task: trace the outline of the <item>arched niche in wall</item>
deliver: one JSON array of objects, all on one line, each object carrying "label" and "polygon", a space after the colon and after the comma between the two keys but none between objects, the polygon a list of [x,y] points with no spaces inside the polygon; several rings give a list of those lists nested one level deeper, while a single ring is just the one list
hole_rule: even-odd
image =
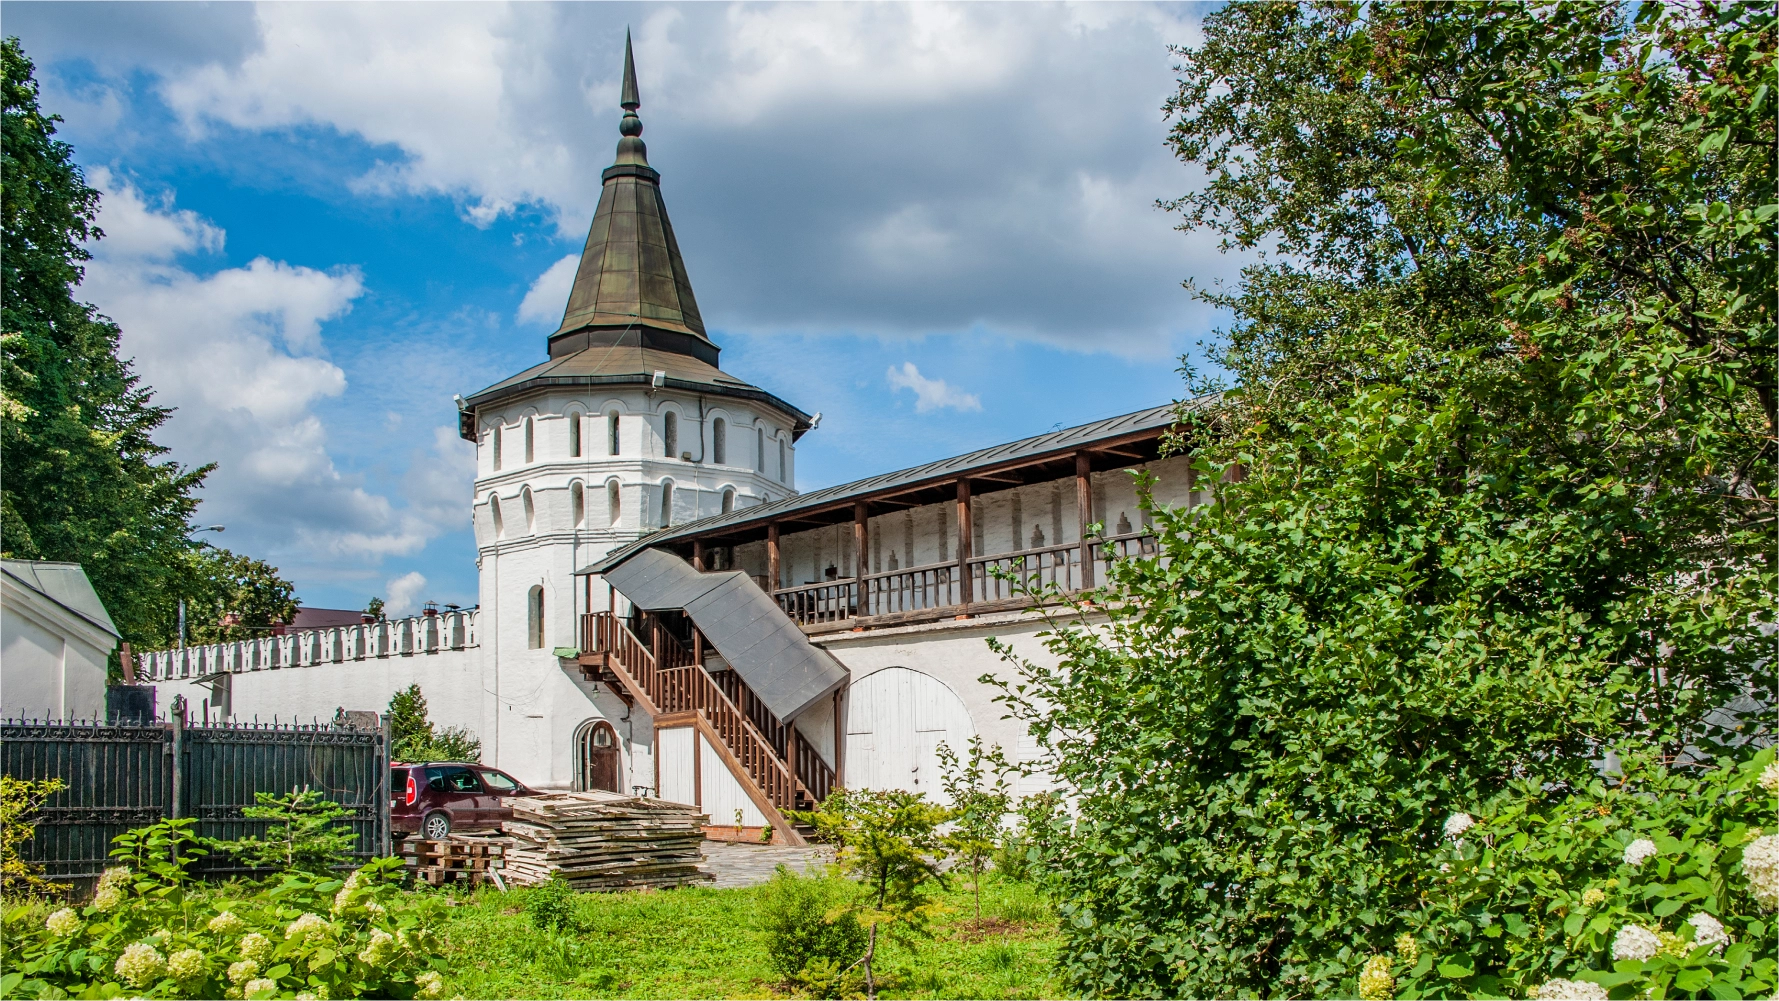
[{"label": "arched niche in wall", "polygon": [[529,649],[541,649],[544,645],[545,621],[544,616],[544,590],[541,585],[534,585],[529,589],[527,597],[527,640]]},{"label": "arched niche in wall", "polygon": [[578,529],[586,526],[586,501],[584,484],[579,479],[571,481],[569,485],[571,504],[571,516],[572,526]]},{"label": "arched niche in wall", "polygon": [[521,492],[521,502],[525,525],[525,531],[527,535],[535,534],[536,528],[536,512],[532,493],[529,487],[524,487]]},{"label": "arched niche in wall", "polygon": [[618,526],[622,517],[621,482],[616,478],[611,478],[606,483],[607,516],[609,526],[614,527]]},{"label": "arched niche in wall", "polygon": [[565,416],[568,422],[568,453],[570,457],[580,458],[583,452],[582,435],[583,415],[579,409],[570,409]]},{"label": "arched niche in wall", "polygon": [[725,418],[719,416],[712,419],[711,430],[711,462],[718,465],[727,465],[727,430],[728,424]]},{"label": "arched niche in wall", "polygon": [[500,539],[505,537],[505,526],[500,501],[498,495],[490,494],[489,499],[489,506],[495,539]]},{"label": "arched niche in wall", "polygon": [[976,731],[964,702],[949,686],[928,674],[905,667],[891,667],[874,672],[851,685],[847,698],[845,781],[848,787],[925,792],[931,800],[945,802],[937,749],[942,741],[961,757],[967,754],[967,743]]}]

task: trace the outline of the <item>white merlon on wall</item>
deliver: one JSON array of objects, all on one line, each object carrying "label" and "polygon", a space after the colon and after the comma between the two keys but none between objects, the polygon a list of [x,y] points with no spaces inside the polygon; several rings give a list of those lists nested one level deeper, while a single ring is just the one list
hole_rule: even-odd
[{"label": "white merlon on wall", "polygon": [[204,677],[210,675],[344,663],[359,660],[430,655],[476,647],[477,609],[378,621],[360,625],[301,630],[280,636],[201,645],[143,653],[138,662],[139,676],[158,681]]}]

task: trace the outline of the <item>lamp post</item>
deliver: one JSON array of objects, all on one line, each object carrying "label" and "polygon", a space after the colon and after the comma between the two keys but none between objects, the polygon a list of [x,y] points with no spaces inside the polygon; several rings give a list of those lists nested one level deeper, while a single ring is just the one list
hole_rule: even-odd
[{"label": "lamp post", "polygon": [[[186,637],[186,604],[184,598],[179,598],[178,603],[178,649],[184,649]],[[220,533],[226,530],[224,525],[213,525],[187,531],[188,537],[199,533],[212,531]]]}]

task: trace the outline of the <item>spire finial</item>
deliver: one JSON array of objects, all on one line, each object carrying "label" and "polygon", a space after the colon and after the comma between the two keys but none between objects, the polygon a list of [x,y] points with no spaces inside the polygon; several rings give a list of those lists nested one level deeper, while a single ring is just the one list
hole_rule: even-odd
[{"label": "spire finial", "polygon": [[624,74],[622,86],[620,106],[628,112],[634,112],[640,105],[630,33],[627,28],[626,33],[626,48],[624,62]]}]

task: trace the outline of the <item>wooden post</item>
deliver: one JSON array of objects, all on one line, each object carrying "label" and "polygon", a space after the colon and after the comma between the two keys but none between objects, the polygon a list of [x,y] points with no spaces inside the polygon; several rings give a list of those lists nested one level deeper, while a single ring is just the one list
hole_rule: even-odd
[{"label": "wooden post", "polygon": [[126,685],[136,685],[135,669],[131,644],[126,641],[121,644],[120,659],[123,680]]},{"label": "wooden post", "polygon": [[797,752],[796,741],[797,737],[795,720],[785,723],[785,760],[789,765],[793,780],[793,798],[795,781],[800,779],[799,766],[799,756]]},{"label": "wooden post", "polygon": [[870,614],[865,579],[869,570],[868,526],[868,508],[866,502],[860,501],[854,504],[855,576],[855,590],[856,614],[863,615]]},{"label": "wooden post", "polygon": [[778,524],[774,522],[768,524],[767,533],[768,593],[772,593],[781,588],[781,574],[779,534]]},{"label": "wooden post", "polygon": [[706,568],[705,564],[704,547],[702,541],[695,539],[693,543],[693,550],[692,565],[695,570],[702,573]]},{"label": "wooden post", "polygon": [[694,626],[692,631],[693,633],[693,655],[695,664],[702,667],[704,663],[703,646],[703,639],[701,631]]},{"label": "wooden post", "polygon": [[842,717],[842,691],[836,691],[833,696],[834,718],[834,787],[839,788],[843,785],[844,771],[845,729]]},{"label": "wooden post", "polygon": [[957,515],[958,525],[957,564],[959,576],[959,604],[967,605],[973,603],[973,590],[969,562],[973,555],[971,501],[971,487],[968,478],[960,478],[957,482]]},{"label": "wooden post", "polygon": [[1094,587],[1093,548],[1088,537],[1093,518],[1091,487],[1091,462],[1087,453],[1079,451],[1076,455],[1076,486],[1079,521],[1079,534],[1082,588]]}]

